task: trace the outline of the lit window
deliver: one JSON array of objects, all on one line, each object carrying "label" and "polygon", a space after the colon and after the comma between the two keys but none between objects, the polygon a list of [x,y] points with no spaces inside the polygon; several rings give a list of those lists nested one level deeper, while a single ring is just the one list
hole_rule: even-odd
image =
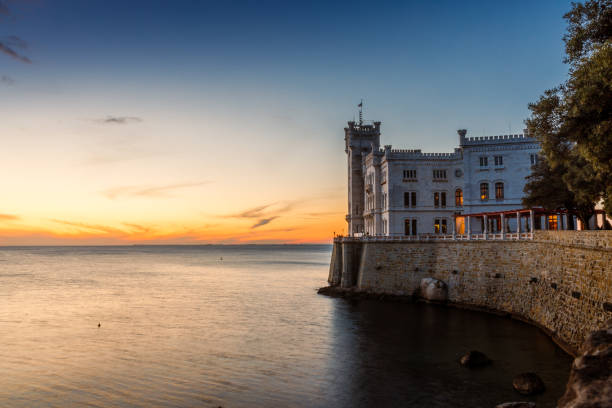
[{"label": "lit window", "polygon": [[434,192],[434,207],[439,207],[440,203],[440,193],[438,192]]},{"label": "lit window", "polygon": [[504,199],[504,183],[502,182],[497,182],[495,185],[495,193],[496,199],[501,200],[499,199]]},{"label": "lit window", "polygon": [[434,219],[434,233],[439,234],[440,232],[440,219]]},{"label": "lit window", "polygon": [[551,230],[557,230],[558,228],[558,217],[555,215],[550,215],[547,217],[548,225],[548,229]]},{"label": "lit window", "polygon": [[487,167],[488,165],[488,157],[484,156],[483,156],[479,158],[480,162],[480,166],[483,167]]},{"label": "lit window", "polygon": [[484,200],[488,200],[489,196],[489,187],[488,183],[481,183],[480,186],[480,199],[484,201]]},{"label": "lit window", "polygon": [[446,234],[447,232],[447,220],[445,219],[440,219],[436,218],[435,220],[434,218],[434,233],[439,234],[439,233]]},{"label": "lit window", "polygon": [[494,156],[495,167],[496,166],[502,166],[503,164],[503,156]]},{"label": "lit window", "polygon": [[456,189],[455,194],[455,206],[459,207],[463,206],[463,193],[461,189]]}]

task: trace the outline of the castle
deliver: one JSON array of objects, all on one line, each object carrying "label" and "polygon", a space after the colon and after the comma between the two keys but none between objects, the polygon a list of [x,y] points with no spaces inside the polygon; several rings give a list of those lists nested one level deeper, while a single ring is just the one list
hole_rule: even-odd
[{"label": "castle", "polygon": [[[346,218],[350,236],[412,236],[424,234],[464,234],[466,229],[464,214],[506,211],[520,209],[525,182],[531,167],[538,159],[539,143],[527,134],[477,137],[466,137],[466,129],[458,130],[459,146],[451,153],[424,153],[419,150],[393,149],[389,144],[380,149],[380,122],[365,123],[361,119],[358,123],[351,121],[345,129],[345,151],[348,157],[348,213]],[[500,230],[500,225],[485,225],[482,221],[480,226],[471,226],[472,230],[488,231]],[[500,222],[495,217],[488,222]]]}]

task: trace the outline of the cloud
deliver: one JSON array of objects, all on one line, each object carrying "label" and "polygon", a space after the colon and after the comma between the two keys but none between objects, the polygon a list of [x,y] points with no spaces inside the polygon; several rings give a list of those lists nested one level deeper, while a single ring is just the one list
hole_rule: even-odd
[{"label": "cloud", "polygon": [[122,116],[107,116],[106,118],[96,119],[95,120],[96,122],[106,124],[126,124],[142,122],[142,118],[138,117]]},{"label": "cloud", "polygon": [[132,230],[132,232],[137,233],[148,233],[152,232],[152,228],[137,224],[125,222],[121,223]]},{"label": "cloud", "polygon": [[6,75],[2,75],[1,77],[0,75],[0,83],[1,83],[8,86],[13,85],[15,82],[15,80],[10,77]]},{"label": "cloud", "polygon": [[1,52],[19,61],[26,63],[31,64],[32,62],[28,57],[21,55],[8,45],[6,41],[0,41],[0,52]]},{"label": "cloud", "polygon": [[259,227],[263,226],[278,218],[278,216],[272,216],[272,217],[260,219],[258,222],[251,226],[251,229],[255,229]]},{"label": "cloud", "polygon": [[91,231],[100,232],[108,234],[119,235],[125,235],[125,231],[117,228],[96,224],[89,224],[85,223],[68,221],[64,220],[56,219],[51,219],[53,222],[65,225],[76,227],[80,229],[83,229]]},{"label": "cloud", "polygon": [[144,187],[140,186],[126,186],[109,189],[101,193],[110,199],[114,199],[122,197],[167,197],[172,196],[168,193],[175,190],[201,186],[210,182],[204,181],[202,182],[192,183],[172,184],[168,185]]},{"label": "cloud", "polygon": [[10,214],[0,214],[0,221],[12,221],[20,219],[20,217],[16,215]]}]

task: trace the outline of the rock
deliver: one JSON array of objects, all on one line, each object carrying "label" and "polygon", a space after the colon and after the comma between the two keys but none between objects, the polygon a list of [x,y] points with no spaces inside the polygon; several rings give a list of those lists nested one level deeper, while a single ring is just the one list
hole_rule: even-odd
[{"label": "rock", "polygon": [[460,364],[465,367],[472,368],[480,367],[488,365],[492,363],[492,362],[484,353],[474,350],[467,352],[464,356],[462,356],[460,360]]},{"label": "rock", "polygon": [[447,300],[448,296],[448,287],[446,283],[440,280],[432,278],[425,278],[421,280],[420,287],[420,291],[421,297],[427,300],[443,302]]},{"label": "rock", "polygon": [[565,393],[558,402],[558,408],[583,408],[612,407],[612,319],[605,324],[604,329],[591,333],[582,345],[581,353],[573,362]]},{"label": "rock", "polygon": [[513,386],[516,391],[524,395],[531,395],[543,392],[545,390],[545,386],[543,382],[537,374],[530,372],[517,375],[513,380]]},{"label": "rock", "polygon": [[505,402],[507,403],[500,404],[495,407],[496,408],[535,408],[536,404],[533,402]]}]

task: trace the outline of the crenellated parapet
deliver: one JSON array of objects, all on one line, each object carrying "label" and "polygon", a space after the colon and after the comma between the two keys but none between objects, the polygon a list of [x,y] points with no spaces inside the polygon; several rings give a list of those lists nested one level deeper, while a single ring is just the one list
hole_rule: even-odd
[{"label": "crenellated parapet", "polygon": [[517,143],[537,143],[537,140],[527,134],[520,134],[500,135],[490,136],[470,137],[460,134],[460,147],[472,146],[489,145]]},{"label": "crenellated parapet", "polygon": [[385,148],[380,150],[380,152],[384,153],[387,160],[393,159],[406,160],[427,160],[431,161],[448,160],[458,160],[462,159],[462,153],[460,149],[455,149],[455,151],[451,153],[424,153],[419,149],[392,149],[392,145],[386,145]]}]

